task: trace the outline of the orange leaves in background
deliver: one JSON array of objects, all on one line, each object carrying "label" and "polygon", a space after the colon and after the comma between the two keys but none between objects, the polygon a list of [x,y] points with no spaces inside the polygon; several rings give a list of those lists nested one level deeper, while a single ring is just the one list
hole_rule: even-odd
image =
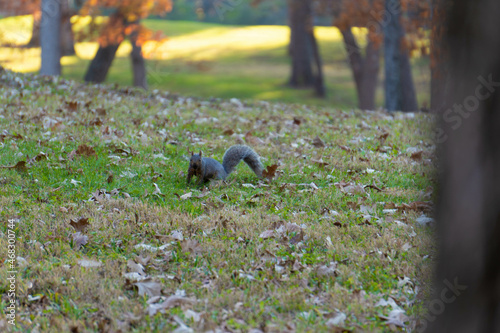
[{"label": "orange leaves in background", "polygon": [[118,44],[122,42],[126,36],[134,36],[138,45],[142,45],[145,41],[162,39],[162,35],[154,32],[146,28],[139,23],[141,19],[145,19],[150,15],[158,15],[163,16],[172,10],[172,0],[88,0],[84,5],[80,11],[80,15],[85,16],[91,16],[94,18],[101,14],[101,10],[106,9],[115,9],[115,13],[111,15],[108,20],[101,28],[98,40],[99,44],[103,46],[111,44]]},{"label": "orange leaves in background", "polygon": [[[385,9],[385,0],[341,0],[336,9],[338,14],[334,22],[334,26],[336,26],[341,30],[347,29],[351,27],[364,27],[368,29],[368,36],[372,42],[379,46],[383,43],[383,29],[388,20],[391,20],[392,14]],[[410,51],[419,51],[423,54],[428,54],[428,47],[422,43],[426,38],[425,30],[430,24],[430,7],[429,2],[418,0],[401,0],[401,7],[398,9],[401,13],[401,22],[406,33],[405,39],[402,46]]]}]

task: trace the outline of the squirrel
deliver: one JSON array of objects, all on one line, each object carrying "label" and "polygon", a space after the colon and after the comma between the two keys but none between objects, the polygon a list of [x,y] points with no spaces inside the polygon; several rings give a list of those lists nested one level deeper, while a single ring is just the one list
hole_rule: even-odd
[{"label": "squirrel", "polygon": [[187,184],[191,183],[191,178],[194,176],[198,177],[199,184],[205,183],[212,179],[220,179],[225,180],[226,178],[240,162],[242,159],[250,167],[259,178],[262,177],[263,166],[257,153],[249,147],[244,145],[233,145],[225,152],[222,164],[213,158],[203,157],[201,151],[197,154],[191,153],[190,161],[187,178]]}]

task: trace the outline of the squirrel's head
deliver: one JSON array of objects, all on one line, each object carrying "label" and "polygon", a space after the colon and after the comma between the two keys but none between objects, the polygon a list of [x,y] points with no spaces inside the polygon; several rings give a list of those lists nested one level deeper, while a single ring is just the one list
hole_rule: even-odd
[{"label": "squirrel's head", "polygon": [[201,170],[202,160],[202,151],[200,151],[199,154],[197,154],[191,153],[190,164],[189,168],[195,170]]}]

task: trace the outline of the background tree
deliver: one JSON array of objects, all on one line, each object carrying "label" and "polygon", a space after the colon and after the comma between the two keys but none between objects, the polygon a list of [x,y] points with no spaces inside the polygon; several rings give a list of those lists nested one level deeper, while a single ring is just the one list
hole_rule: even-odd
[{"label": "background tree", "polygon": [[42,0],[41,7],[42,14],[40,31],[41,53],[41,68],[40,73],[43,75],[60,75],[61,73],[60,56],[61,58],[60,41],[61,8],[58,0]]},{"label": "background tree", "polygon": [[[440,245],[440,259],[438,265],[434,299],[434,322],[430,324],[429,332],[500,332],[500,241],[500,67],[499,63],[500,53],[500,26],[497,21],[500,16],[500,2],[496,0],[478,0],[474,1],[455,1],[451,8],[445,46],[449,49],[450,77],[448,93],[446,98],[447,106],[456,105],[455,109],[440,124],[443,132],[437,137],[438,141],[445,142],[441,146],[440,192],[437,216]],[[449,281],[453,286],[453,290],[446,286],[445,281]]]},{"label": "background tree", "polygon": [[101,9],[113,10],[113,13],[105,24],[101,28],[98,40],[99,44],[99,48],[95,56],[91,62],[84,78],[88,82],[100,83],[104,81],[120,44],[126,37],[130,38],[132,45],[132,50],[131,57],[134,77],[133,81],[134,85],[147,88],[145,62],[141,50],[141,46],[145,41],[154,37],[152,32],[140,24],[140,20],[146,18],[151,14],[160,15],[164,15],[172,9],[172,4],[171,0],[93,0],[85,3],[80,12],[81,15],[89,15],[94,18],[101,14]]},{"label": "background tree", "polygon": [[[7,15],[33,15],[33,21],[32,36],[26,47],[40,47],[40,27],[42,14],[41,7],[41,0],[19,0],[15,1],[0,1],[0,10]],[[61,55],[75,55],[72,27],[70,20],[71,16],[77,14],[70,4],[70,0],[57,0],[61,7],[61,20],[60,27],[61,49]]]},{"label": "background tree", "polygon": [[321,97],[325,96],[325,91],[321,59],[316,39],[314,35],[313,14],[313,4],[312,0],[289,0],[288,4],[289,8],[290,41],[289,50],[291,58],[291,69],[290,86],[296,88],[302,88],[313,87],[316,94]]},{"label": "background tree", "polygon": [[[364,1],[357,0],[353,1],[341,1],[333,2],[332,12],[334,17],[334,24],[340,31],[342,35],[348,59],[353,75],[356,87],[358,98],[358,108],[365,110],[371,110],[375,109],[375,95],[378,79],[378,75],[380,67],[380,51],[382,38],[380,32],[380,23],[372,13],[379,13],[382,6],[382,0],[376,0]],[[355,27],[368,27],[367,40],[366,46],[364,54],[352,30]]]},{"label": "background tree", "polygon": [[385,106],[388,111],[414,111],[418,110],[418,105],[411,71],[411,67],[407,48],[405,47],[404,40],[405,33],[401,21],[401,0],[385,0],[385,11],[388,16],[387,23],[384,28],[384,53],[385,75]]}]

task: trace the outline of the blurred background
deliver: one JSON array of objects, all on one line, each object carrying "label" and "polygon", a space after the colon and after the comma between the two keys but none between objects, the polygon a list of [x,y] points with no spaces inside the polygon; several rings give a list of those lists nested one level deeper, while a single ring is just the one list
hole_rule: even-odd
[{"label": "blurred background", "polygon": [[[431,47],[431,40],[439,37],[439,13],[433,11],[432,0],[194,0],[0,0],[0,66],[19,72],[39,72],[41,68],[41,40],[57,36],[60,43],[60,74],[64,78],[164,90],[191,96],[253,99],[333,106],[343,108],[377,109],[381,107],[406,111],[427,110],[438,104],[435,92],[431,93],[432,79],[439,66],[439,57]],[[46,21],[57,20],[60,31],[43,34],[42,13]],[[54,3],[60,8],[54,12]]]}]

